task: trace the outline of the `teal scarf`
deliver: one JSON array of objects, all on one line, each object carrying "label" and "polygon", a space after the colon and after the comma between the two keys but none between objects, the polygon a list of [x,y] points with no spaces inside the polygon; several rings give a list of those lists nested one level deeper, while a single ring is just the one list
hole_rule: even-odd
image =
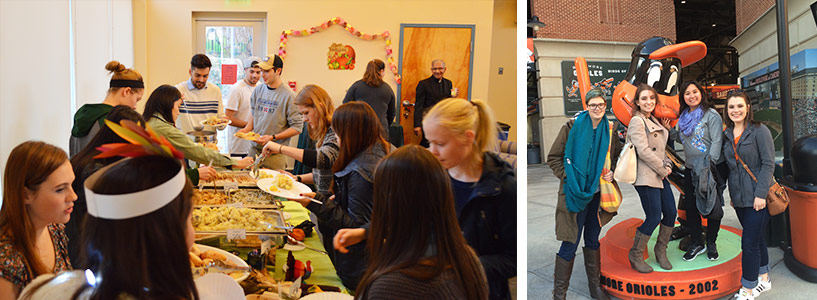
[{"label": "teal scarf", "polygon": [[594,130],[592,120],[586,110],[577,115],[576,119],[568,135],[565,150],[564,163],[566,176],[564,190],[567,208],[571,212],[581,212],[592,199],[599,187],[599,181],[609,144],[610,135],[605,125],[609,123],[605,115]]}]

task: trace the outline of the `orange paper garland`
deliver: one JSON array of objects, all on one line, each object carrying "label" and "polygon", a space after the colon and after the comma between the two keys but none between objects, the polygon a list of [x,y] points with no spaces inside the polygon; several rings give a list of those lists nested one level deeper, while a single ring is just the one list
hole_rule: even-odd
[{"label": "orange paper garland", "polygon": [[401,82],[401,76],[399,75],[397,66],[393,57],[393,50],[391,46],[390,32],[387,30],[379,34],[365,34],[360,32],[340,17],[335,17],[317,26],[312,27],[308,29],[296,30],[286,30],[281,33],[278,54],[282,59],[285,59],[287,54],[286,49],[286,43],[290,35],[299,37],[302,36],[307,36],[329,28],[333,25],[343,26],[349,33],[365,40],[374,40],[382,38],[385,42],[385,48],[388,65],[389,63],[389,68],[394,75],[395,80],[399,85]]}]

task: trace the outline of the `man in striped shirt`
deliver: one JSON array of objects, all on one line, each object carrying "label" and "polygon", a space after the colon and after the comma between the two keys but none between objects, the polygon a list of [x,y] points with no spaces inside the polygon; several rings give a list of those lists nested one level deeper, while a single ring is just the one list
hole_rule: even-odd
[{"label": "man in striped shirt", "polygon": [[[176,88],[182,93],[184,101],[179,109],[180,113],[175,123],[177,127],[186,133],[194,130],[194,125],[200,125],[202,121],[211,116],[216,116],[223,118],[223,109],[221,92],[219,87],[214,84],[207,81],[209,76],[210,69],[212,65],[209,58],[203,54],[195,54],[191,60],[191,66],[189,70],[190,78],[176,85]],[[205,130],[214,130],[213,127],[205,126]]]}]

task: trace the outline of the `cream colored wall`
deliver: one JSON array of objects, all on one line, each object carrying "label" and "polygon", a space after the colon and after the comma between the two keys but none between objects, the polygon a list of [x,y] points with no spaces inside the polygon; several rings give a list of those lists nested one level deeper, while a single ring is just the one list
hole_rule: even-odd
[{"label": "cream colored wall", "polygon": [[[392,0],[376,1],[354,0],[341,2],[326,0],[304,1],[258,1],[234,2],[219,0],[180,0],[176,1],[134,0],[134,36],[136,68],[145,75],[148,92],[162,84],[175,84],[188,78],[189,58],[193,55],[192,11],[267,12],[267,53],[277,53],[280,34],[283,30],[310,28],[334,17],[341,17],[363,33],[380,33],[387,30],[391,33],[395,60],[398,60],[400,23],[457,24],[476,24],[472,90],[472,98],[489,99],[492,40],[492,31],[494,2],[490,0],[462,0],[440,1],[429,0],[407,1]],[[331,28],[306,37],[289,37],[283,76],[284,81],[297,81],[298,90],[307,84],[318,84],[326,89],[338,106],[348,87],[355,81],[361,78],[367,62],[374,58],[386,59],[383,40],[367,41],[356,38],[336,25]],[[350,71],[329,71],[325,65],[328,46],[334,42],[350,44],[356,49],[356,68]],[[507,115],[506,123],[515,124],[517,120],[504,108],[500,108],[503,117]],[[391,74],[387,73],[386,80],[396,92],[397,87]],[[515,80],[513,84],[499,83],[511,91],[516,91]],[[515,16],[515,11],[503,8],[506,13]]]},{"label": "cream colored wall", "polygon": [[582,56],[588,61],[630,61],[632,49],[637,43],[587,41],[548,39],[534,39],[534,46],[538,55],[537,65],[539,70],[540,122],[539,120],[542,162],[544,162],[547,154],[561,127],[569,119],[564,113],[563,94],[565,90],[562,86],[561,69],[561,62],[565,60],[573,61],[577,57]]},{"label": "cream colored wall", "polygon": [[[520,129],[516,121],[517,109],[517,85],[516,81],[518,56],[516,54],[516,48],[508,46],[518,44],[516,34],[516,0],[494,0],[494,15],[490,65],[488,73],[489,80],[488,95],[486,99],[493,110],[498,121],[511,125],[509,136],[509,141],[517,141],[517,132],[526,132]],[[503,68],[503,75],[498,74],[498,68]]]},{"label": "cream colored wall", "polygon": [[[778,62],[777,49],[777,43],[776,11],[774,7],[729,43],[738,50],[740,75],[745,75],[766,67],[773,63]],[[817,31],[809,6],[814,0],[788,0],[788,18],[790,55],[804,50],[817,48]]]}]

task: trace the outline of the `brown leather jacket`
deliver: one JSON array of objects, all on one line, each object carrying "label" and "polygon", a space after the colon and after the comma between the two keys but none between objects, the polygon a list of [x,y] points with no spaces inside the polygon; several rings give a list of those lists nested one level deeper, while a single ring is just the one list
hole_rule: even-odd
[{"label": "brown leather jacket", "polygon": [[[555,228],[557,240],[561,241],[574,242],[578,239],[578,226],[576,221],[577,213],[567,211],[565,195],[563,189],[565,182],[564,162],[565,148],[569,132],[572,127],[575,120],[571,119],[561,128],[547,156],[547,164],[552,170],[555,176],[560,179],[558,195],[557,208],[555,214]],[[622,144],[615,134],[610,137],[611,143],[610,156],[611,154],[611,169],[614,169],[619,155],[621,151]],[[597,213],[599,219],[599,223],[602,227],[609,222],[616,214],[599,209]],[[600,123],[599,126],[605,125]]]}]

